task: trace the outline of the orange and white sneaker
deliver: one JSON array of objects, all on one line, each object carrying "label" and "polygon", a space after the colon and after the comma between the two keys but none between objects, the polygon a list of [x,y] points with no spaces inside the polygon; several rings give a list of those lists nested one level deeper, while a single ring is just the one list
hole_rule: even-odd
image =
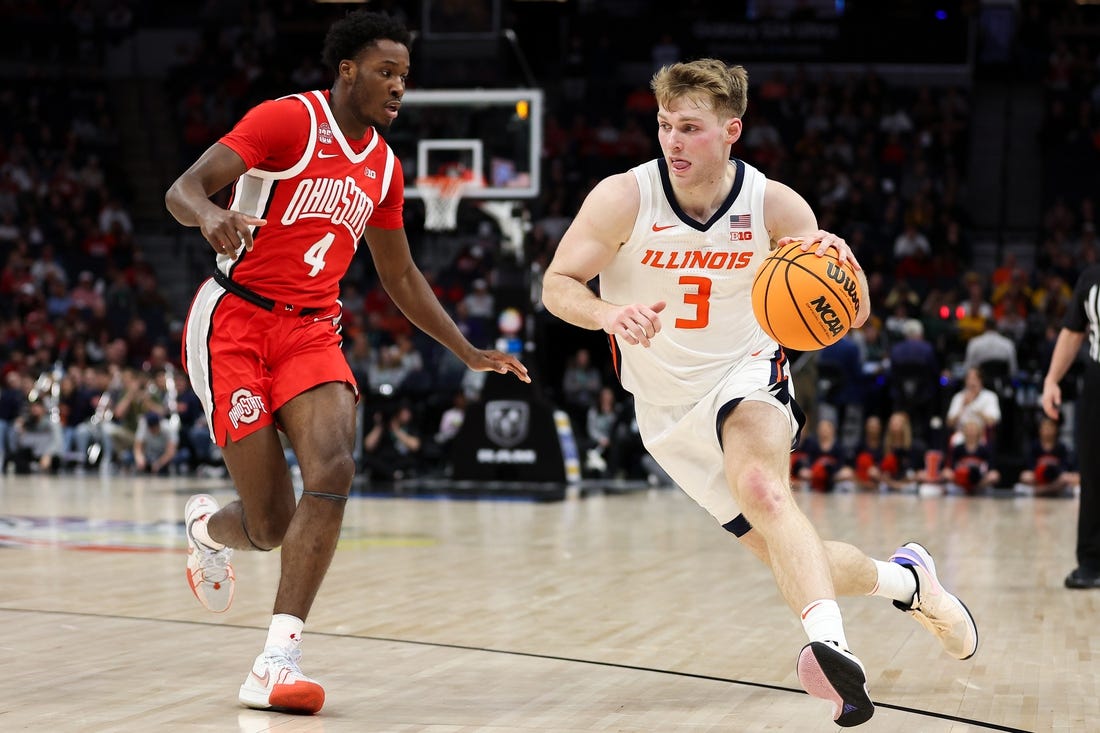
[{"label": "orange and white sneaker", "polygon": [[296,646],[290,649],[271,646],[258,656],[239,692],[239,701],[247,707],[257,709],[274,709],[294,713],[315,714],[322,708],[325,698],[324,689],[319,683],[303,674],[299,666],[301,651]]},{"label": "orange and white sneaker", "polygon": [[207,521],[219,508],[217,502],[208,494],[196,494],[189,499],[185,507],[185,528],[188,544],[187,580],[192,591],[201,604],[212,612],[220,613],[228,610],[232,602],[235,590],[235,577],[230,561],[233,549],[225,547],[217,551],[198,541],[193,534],[193,528],[196,523]]}]

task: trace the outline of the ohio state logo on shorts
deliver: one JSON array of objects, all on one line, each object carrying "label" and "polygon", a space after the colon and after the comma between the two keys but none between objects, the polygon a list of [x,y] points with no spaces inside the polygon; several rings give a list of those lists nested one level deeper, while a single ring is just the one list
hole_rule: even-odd
[{"label": "ohio state logo on shorts", "polygon": [[243,388],[235,391],[230,398],[231,407],[228,413],[228,417],[235,429],[242,424],[250,424],[256,421],[262,413],[267,412],[262,397],[252,394],[250,390]]}]

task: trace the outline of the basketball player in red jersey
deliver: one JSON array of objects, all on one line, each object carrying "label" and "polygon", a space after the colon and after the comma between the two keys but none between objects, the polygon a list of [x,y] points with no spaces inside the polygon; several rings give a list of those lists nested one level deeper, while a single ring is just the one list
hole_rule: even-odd
[{"label": "basketball player in red jersey", "polygon": [[[977,649],[977,630],[967,608],[939,584],[931,555],[918,543],[905,543],[887,562],[872,559],[850,544],[823,541],[794,500],[789,483],[789,452],[804,420],[794,400],[785,353],[757,324],[750,305],[753,275],[769,251],[799,239],[820,256],[832,247],[841,261],[855,258],[843,238],[819,229],[814,212],[799,194],[731,155],[747,104],[748,78],[744,69],[713,58],[663,67],[652,79],[662,157],[606,178],[594,187],[563,237],[543,280],[543,301],[550,312],[575,325],[608,333],[622,385],[634,394],[638,429],[648,451],[678,485],[772,569],[780,592],[799,617],[809,641],[801,650],[796,667],[800,682],[810,694],[833,703],[833,718],[841,727],[862,724],[874,714],[862,664],[848,649],[836,595],[876,594],[892,600],[936,636],[947,652],[963,660]],[[855,320],[857,326],[866,321],[870,306],[862,301]],[[599,296],[586,284],[599,275]]]},{"label": "basketball player in red jersey", "polygon": [[[217,254],[215,275],[200,286],[189,311],[184,339],[185,364],[240,497],[220,510],[210,495],[195,495],[184,512],[190,553],[187,576],[195,596],[211,611],[226,611],[232,600],[236,581],[229,561],[232,549],[270,550],[281,545],[281,575],[266,644],[240,689],[239,700],[248,707],[314,713],[324,704],[324,689],[299,669],[300,645],[304,622],[334,553],[355,468],[353,457],[357,388],[341,349],[339,283],[364,237],[384,288],[413,323],[457,354],[470,369],[511,374],[528,383],[527,369],[512,356],[471,346],[451,320],[412,261],[402,219],[404,181],[400,163],[380,135],[398,115],[409,67],[409,33],[403,25],[383,14],[358,11],[333,24],[325,39],[323,57],[336,76],[331,90],[297,94],[258,105],[175,181],[165,196],[168,209],[181,224],[197,228]],[[286,431],[300,464],[304,491],[298,504],[276,427]],[[213,204],[208,197],[233,182],[228,210]]]}]

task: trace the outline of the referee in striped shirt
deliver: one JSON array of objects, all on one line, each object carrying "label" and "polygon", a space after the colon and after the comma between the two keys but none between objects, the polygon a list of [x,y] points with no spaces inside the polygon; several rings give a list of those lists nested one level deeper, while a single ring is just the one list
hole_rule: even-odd
[{"label": "referee in striped shirt", "polygon": [[1061,402],[1060,382],[1077,357],[1087,333],[1089,341],[1083,388],[1076,409],[1075,449],[1080,469],[1080,496],[1076,553],[1078,565],[1065,579],[1065,587],[1079,589],[1100,588],[1100,443],[1097,439],[1097,432],[1100,427],[1100,265],[1092,265],[1082,272],[1077,280],[1072,300],[1054,348],[1049,368],[1044,381],[1041,401],[1044,412],[1053,419],[1058,419]]}]

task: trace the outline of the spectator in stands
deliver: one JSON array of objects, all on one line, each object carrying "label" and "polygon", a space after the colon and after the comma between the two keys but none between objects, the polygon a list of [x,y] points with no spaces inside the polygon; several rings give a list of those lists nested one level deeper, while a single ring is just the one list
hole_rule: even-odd
[{"label": "spectator in stands", "polygon": [[617,467],[609,466],[611,448],[616,438],[615,431],[621,421],[621,416],[614,391],[611,387],[602,387],[599,391],[595,403],[591,405],[587,411],[585,437],[583,447],[585,458],[585,469],[598,476],[613,475]]},{"label": "spectator in stands", "polygon": [[95,278],[91,271],[85,270],[80,272],[76,285],[70,294],[73,306],[83,318],[90,318],[95,314],[102,311],[104,307],[104,301],[95,285]]},{"label": "spectator in stands", "polygon": [[860,357],[866,371],[875,374],[885,371],[888,366],[890,343],[883,329],[882,320],[878,316],[872,315],[862,327],[848,331],[860,350]]},{"label": "spectator in stands", "polygon": [[1026,465],[1032,467],[1021,472],[1018,483],[1029,493],[1043,497],[1071,497],[1080,484],[1080,476],[1075,469],[1068,447],[1059,439],[1059,425],[1057,421],[1045,416],[1040,420],[1037,438],[1031,443]]},{"label": "spectator in stands", "polygon": [[893,249],[895,260],[899,263],[908,258],[931,255],[931,246],[927,237],[919,230],[915,221],[909,216],[902,232],[895,240]]},{"label": "spectator in stands", "polygon": [[1044,323],[1060,325],[1068,307],[1072,300],[1073,289],[1057,270],[1048,270],[1041,275],[1041,284],[1032,292],[1032,303],[1034,310],[1042,316]]},{"label": "spectator in stands", "polygon": [[25,388],[23,375],[17,369],[12,369],[3,375],[3,384],[0,388],[0,473],[4,472],[8,463],[12,456],[15,423],[20,416],[29,391]]},{"label": "spectator in stands", "polygon": [[985,387],[980,369],[971,367],[966,372],[963,388],[952,397],[946,416],[947,427],[953,431],[949,442],[953,447],[964,441],[963,427],[967,421],[976,420],[981,424],[984,436],[990,435],[994,427],[1001,421],[1002,415],[997,394]]},{"label": "spectator in stands", "polygon": [[662,32],[650,48],[650,55],[652,71],[655,72],[659,70],[664,66],[673,64],[681,60],[681,51],[680,46],[670,32]]},{"label": "spectator in stands", "polygon": [[104,457],[108,462],[132,452],[135,436],[141,416],[151,410],[163,413],[164,409],[149,393],[149,376],[132,368],[121,368],[118,372],[118,383],[111,390],[111,413],[109,418],[100,423],[98,433],[94,436],[103,442]]},{"label": "spectator in stands", "polygon": [[964,277],[966,294],[964,300],[960,303],[958,323],[959,335],[963,342],[967,342],[974,336],[982,332],[993,319],[993,307],[986,299],[984,286],[980,275],[974,272],[970,272]]},{"label": "spectator in stands", "polygon": [[38,255],[31,264],[29,272],[36,285],[40,290],[44,288],[51,282],[59,282],[64,288],[68,286],[69,277],[56,253],[55,248],[49,244],[45,244]]},{"label": "spectator in stands", "polygon": [[1016,344],[1013,340],[1002,334],[999,325],[991,320],[984,331],[969,340],[966,347],[965,364],[966,368],[981,368],[983,364],[990,362],[1003,362],[1009,376],[1015,375],[1018,369]]},{"label": "spectator in stands", "polygon": [[471,290],[463,299],[468,315],[472,319],[482,319],[487,323],[491,323],[496,314],[495,305],[495,297],[489,289],[487,281],[483,278],[477,278],[472,283]]},{"label": "spectator in stands", "polygon": [[556,248],[562,236],[573,219],[566,212],[564,194],[560,192],[551,198],[547,206],[545,214],[534,222],[534,228],[545,240],[547,246],[551,251]]},{"label": "spectator in stands", "polygon": [[88,424],[95,413],[94,401],[98,396],[88,384],[83,369],[73,367],[62,379],[60,385],[60,417],[62,425],[62,443],[60,452],[64,466],[74,466],[83,468],[87,460],[87,450],[90,443],[90,435]]},{"label": "spectator in stands", "polygon": [[385,396],[391,396],[399,393],[410,371],[408,367],[403,360],[401,349],[397,346],[392,344],[382,347],[379,351],[378,361],[370,366],[368,373],[370,386],[372,390]]},{"label": "spectator in stands", "polygon": [[889,416],[883,443],[883,456],[879,468],[883,488],[892,491],[913,491],[924,461],[924,452],[923,445],[915,439],[909,414],[903,411],[896,411]]},{"label": "spectator in stands", "polygon": [[27,403],[24,412],[13,423],[12,450],[12,459],[17,474],[27,474],[36,471],[55,473],[60,468],[61,434],[61,425],[51,420],[47,406],[41,398]]},{"label": "spectator in stands", "polygon": [[1023,342],[1027,335],[1030,325],[1031,303],[1027,296],[1020,292],[1008,292],[994,307],[994,324],[999,332],[1013,341],[1014,345]]},{"label": "spectator in stands", "polygon": [[585,424],[589,407],[596,403],[597,394],[603,385],[600,373],[592,364],[590,350],[582,348],[576,351],[563,372],[561,391],[564,406],[577,426]]},{"label": "spectator in stands", "polygon": [[804,465],[799,468],[798,475],[799,484],[804,488],[817,492],[831,492],[835,490],[851,490],[853,486],[854,473],[847,455],[838,441],[836,423],[827,419],[818,419],[816,426],[815,433],[803,442]]},{"label": "spectator in stands", "polygon": [[111,196],[104,203],[98,215],[98,227],[103,232],[112,232],[117,226],[122,233],[133,234],[133,224],[129,213],[115,196]]},{"label": "spectator in stands", "polygon": [[345,338],[344,345],[345,356],[361,390],[365,392],[370,391],[372,387],[369,377],[370,370],[375,361],[376,352],[372,350],[369,339],[365,332],[359,331],[353,335]]},{"label": "spectator in stands", "polygon": [[885,325],[888,332],[903,336],[903,326],[905,321],[916,316],[919,312],[921,304],[920,296],[912,287],[908,280],[904,278],[900,278],[895,281],[881,302],[881,306],[890,314]]},{"label": "spectator in stands", "polygon": [[[168,339],[168,327],[173,308],[164,294],[163,289],[151,267],[147,266],[135,268],[134,281],[133,305],[136,313],[144,324],[144,331],[149,343],[161,343]],[[143,355],[148,353],[147,348],[139,352]]]},{"label": "spectator in stands", "polygon": [[938,358],[932,345],[924,339],[924,327],[918,319],[907,319],[902,326],[904,339],[890,349],[890,390],[894,409],[904,411],[912,420],[919,437],[923,438],[925,428],[933,410],[933,399],[938,388],[939,370]]},{"label": "spectator in stands", "polygon": [[1001,477],[1000,472],[991,465],[991,453],[985,437],[985,427],[981,419],[975,416],[967,416],[961,423],[962,442],[954,445],[948,452],[948,460],[944,472],[944,478],[948,483],[948,491],[954,493],[960,492],[970,496],[984,492],[999,484]]},{"label": "spectator in stands", "polygon": [[176,459],[179,445],[178,428],[171,419],[162,419],[158,412],[149,411],[144,414],[139,422],[135,436],[133,450],[134,468],[139,472],[165,476]]},{"label": "spectator in stands", "polygon": [[113,418],[113,409],[122,392],[120,373],[100,364],[85,370],[85,379],[87,387],[92,394],[91,402],[94,412],[89,418],[77,425],[76,429],[84,435],[88,441],[86,450],[87,462],[90,467],[101,464],[104,468],[108,467],[113,453],[112,429],[110,425]]},{"label": "spectator in stands", "polygon": [[400,404],[388,413],[382,410],[375,411],[371,428],[364,437],[363,444],[364,449],[363,458],[364,468],[370,479],[388,481],[399,480],[411,474],[417,466],[418,461],[417,457],[421,450],[421,440],[415,429],[412,409],[406,404]]},{"label": "spectator in stands", "polygon": [[[187,373],[182,370],[173,370],[176,393],[175,398],[175,413],[178,417],[179,458],[176,465],[186,464],[189,471],[193,472],[204,462],[211,462],[211,448],[212,444],[206,424],[200,399],[194,390]],[[195,428],[201,417],[202,421],[199,432]]]},{"label": "spectator in stands", "polygon": [[411,375],[424,371],[424,363],[423,356],[417,348],[410,334],[403,333],[397,335],[394,340],[394,346],[397,350],[401,366],[406,370],[406,380]]},{"label": "spectator in stands", "polygon": [[882,475],[881,465],[884,455],[883,427],[881,418],[876,415],[870,415],[865,419],[861,439],[854,451],[853,467],[855,487],[861,491],[877,491],[880,486]]},{"label": "spectator in stands", "polygon": [[[854,334],[850,329],[841,339],[819,351],[818,365],[819,399],[834,408],[836,412],[835,425],[843,432],[846,418],[852,408],[858,408],[864,404],[863,373],[863,364],[859,347],[856,342]],[[826,378],[830,383],[825,385]]]}]

